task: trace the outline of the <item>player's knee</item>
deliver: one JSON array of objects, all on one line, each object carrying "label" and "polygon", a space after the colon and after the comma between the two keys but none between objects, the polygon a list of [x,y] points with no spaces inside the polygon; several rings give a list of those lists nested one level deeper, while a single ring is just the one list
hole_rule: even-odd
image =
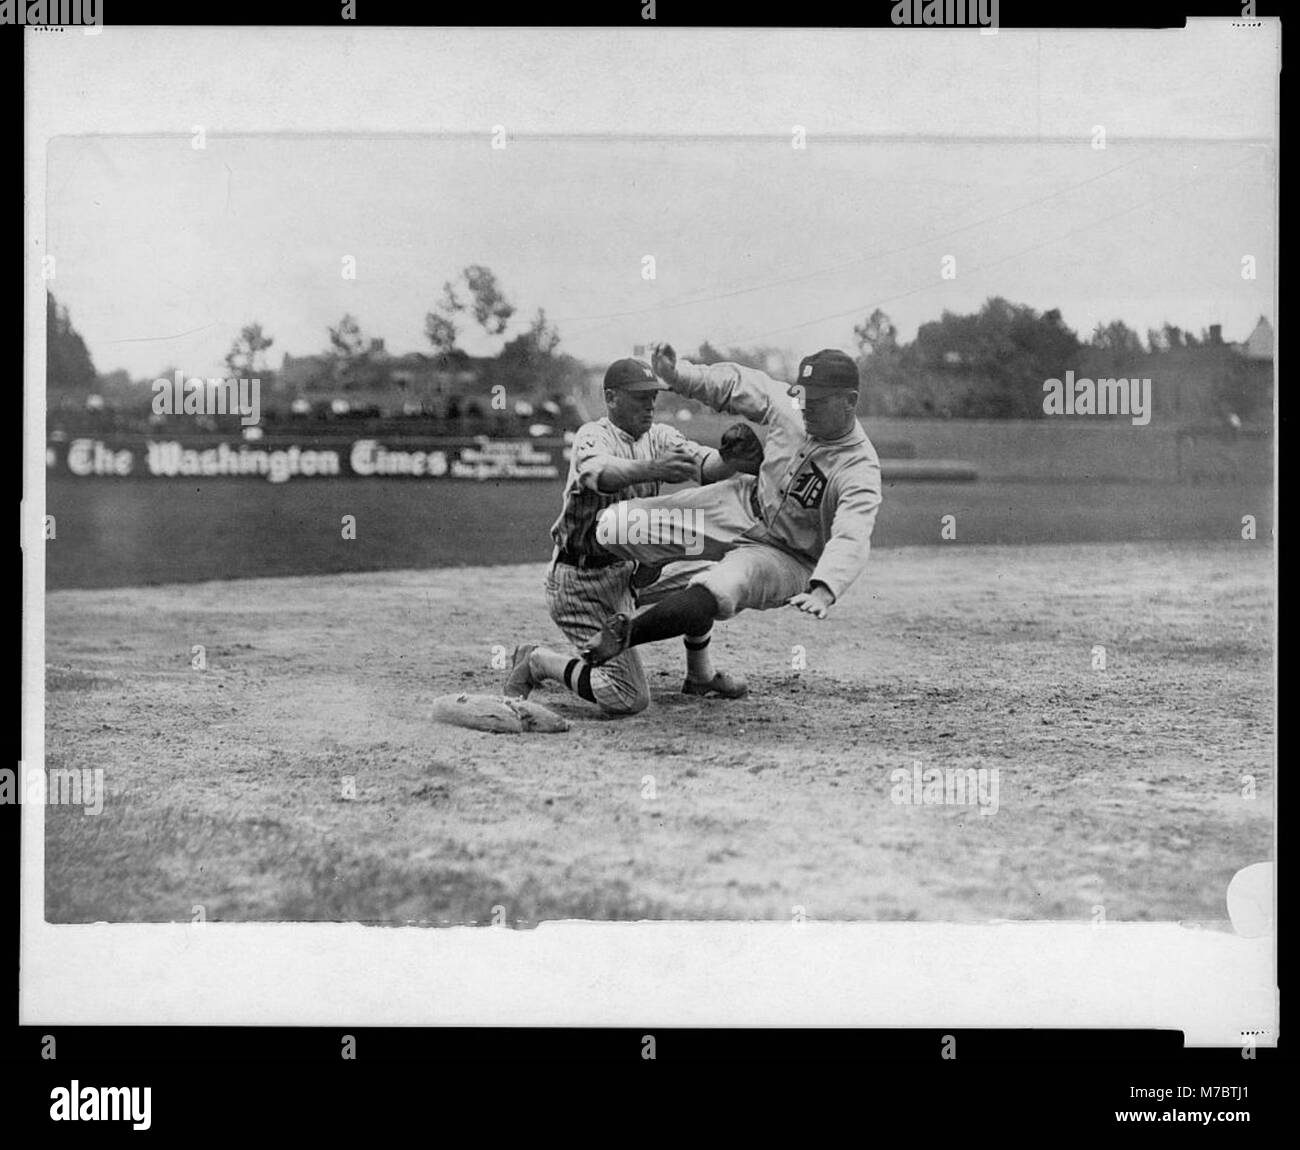
[{"label": "player's knee", "polygon": [[739,606],[736,594],[707,580],[707,575],[689,586],[693,589],[698,588],[709,595],[707,601],[701,595],[701,605],[707,604],[707,609],[701,612],[701,623],[707,613],[708,622],[730,619],[736,614]]},{"label": "player's knee", "polygon": [[590,696],[604,713],[618,716],[634,714],[646,709],[650,702],[649,687],[643,682],[636,682],[632,678],[612,677],[603,667],[589,671],[589,686]]},{"label": "player's knee", "polygon": [[606,701],[602,699],[601,704],[603,710],[612,715],[625,716],[639,713],[647,709],[651,701],[648,687],[636,690],[620,692],[617,696]]}]

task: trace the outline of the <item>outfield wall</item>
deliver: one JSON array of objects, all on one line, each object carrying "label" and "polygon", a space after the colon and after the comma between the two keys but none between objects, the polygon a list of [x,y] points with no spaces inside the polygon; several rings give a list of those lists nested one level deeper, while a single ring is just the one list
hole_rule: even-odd
[{"label": "outfield wall", "polygon": [[[1040,420],[958,420],[910,418],[866,418],[863,424],[882,458],[959,461],[970,465],[981,479],[1000,480],[1157,481],[1204,480],[1267,482],[1274,472],[1273,437],[1250,429],[1230,435],[1226,427],[1214,432],[1193,434],[1186,428],[1153,424],[1137,427],[1125,418],[1051,417]],[[687,436],[714,445],[722,431],[735,417],[705,411],[677,424]],[[663,416],[677,422],[667,410]]]},{"label": "outfield wall", "polygon": [[1272,436],[1246,431],[1190,434],[1186,429],[1134,425],[1124,420],[1096,420],[1085,417],[1018,421],[911,419],[884,418],[867,420],[868,433],[876,443],[903,442],[913,445],[917,459],[960,459],[973,465],[981,479],[1142,480],[1165,481],[1202,478],[1267,480],[1274,468]]},{"label": "outfield wall", "polygon": [[[893,478],[967,478],[1044,481],[1268,481],[1274,470],[1273,436],[1254,430],[1209,429],[1194,433],[1185,428],[1134,425],[1125,420],[1084,418],[1007,421],[879,418],[866,420],[866,428]],[[410,477],[437,479],[561,481],[569,466],[564,439],[491,439],[368,434],[362,427],[349,433],[278,429],[259,440],[245,441],[236,433],[195,435],[182,427],[149,434],[84,435],[47,443],[47,459],[51,473],[92,480],[121,477],[226,478],[261,474],[276,483],[299,477]],[[733,417],[705,413],[679,422],[670,410],[661,415],[700,443],[714,445]]]}]

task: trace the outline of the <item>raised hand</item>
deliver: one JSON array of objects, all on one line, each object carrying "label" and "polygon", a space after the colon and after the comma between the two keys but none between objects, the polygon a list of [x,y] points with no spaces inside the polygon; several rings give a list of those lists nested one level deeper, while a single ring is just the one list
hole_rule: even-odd
[{"label": "raised hand", "polygon": [[651,363],[653,370],[663,381],[671,386],[677,380],[676,354],[671,345],[665,342],[653,344]]}]

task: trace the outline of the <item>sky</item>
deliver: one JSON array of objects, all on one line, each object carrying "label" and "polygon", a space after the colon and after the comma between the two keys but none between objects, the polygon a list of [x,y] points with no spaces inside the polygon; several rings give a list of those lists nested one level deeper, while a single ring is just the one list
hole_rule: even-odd
[{"label": "sky", "polygon": [[[485,127],[394,134],[372,132],[208,133],[200,150],[189,133],[62,135],[50,140],[46,171],[46,245],[57,261],[53,290],[90,347],[97,368],[149,379],[177,366],[188,374],[214,374],[241,325],[258,320],[275,340],[270,363],[324,349],[327,327],[348,312],[394,353],[429,349],[422,325],[447,280],[471,262],[491,266],[518,312],[507,339],[540,307],[559,330],[563,349],[597,366],[661,337],[680,347],[775,345],[800,356],[821,347],[853,347],[853,325],[880,306],[906,339],[945,310],[969,313],[994,294],[1043,310],[1055,307],[1081,336],[1117,317],[1142,333],[1167,321],[1195,331],[1219,322],[1227,339],[1244,339],[1260,315],[1273,316],[1276,158],[1258,91],[1233,103],[1214,96],[1190,125],[1161,96],[1186,81],[1187,57],[1145,51],[1141,92],[1166,134],[1136,137],[1118,130],[1119,116],[1067,110],[1072,83],[1080,98],[1114,65],[1090,43],[1069,50],[1039,43],[1033,67],[1038,101],[1015,120],[1033,122],[1015,135],[989,110],[925,123],[918,98],[943,117],[943,82],[891,95],[887,77],[872,77],[873,96],[908,134],[883,131],[877,104],[854,133],[852,117],[809,114],[807,147],[792,148],[792,132],[755,129],[692,133],[675,111],[671,131],[647,134],[644,108],[611,132],[608,105],[624,91],[616,79],[592,83],[588,115],[570,114],[567,130],[510,132],[505,149],[493,149]],[[466,332],[466,350],[491,354],[503,341]],[[509,61],[493,56],[481,82],[507,76]],[[961,62],[975,32],[939,59]],[[880,61],[902,80],[915,60]],[[1114,125],[1098,149],[1092,119]],[[1043,68],[1057,79],[1052,99],[1043,98]],[[1257,279],[1241,277],[1246,255],[1255,256]],[[355,259],[356,279],[343,278],[344,257]],[[976,87],[982,103],[1004,80]],[[1064,59],[1076,79],[1059,79]]]}]

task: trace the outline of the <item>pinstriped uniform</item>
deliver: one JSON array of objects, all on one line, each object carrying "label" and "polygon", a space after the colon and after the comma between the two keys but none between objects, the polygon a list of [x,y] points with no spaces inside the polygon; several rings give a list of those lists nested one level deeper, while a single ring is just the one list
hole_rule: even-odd
[{"label": "pinstriped uniform", "polygon": [[[561,513],[550,530],[556,550],[545,581],[546,602],[552,619],[574,646],[580,646],[599,632],[603,620],[614,613],[631,613],[637,605],[628,582],[634,566],[629,560],[585,568],[558,561],[561,551],[572,557],[598,561],[608,555],[595,541],[596,522],[602,510],[624,499],[657,497],[662,485],[657,481],[639,482],[607,494],[596,487],[604,464],[610,460],[652,461],[679,449],[694,455],[701,466],[715,452],[691,441],[669,425],[656,423],[640,438],[633,438],[605,417],[585,424],[576,432]],[[649,704],[649,690],[640,656],[632,648],[590,673],[591,691],[601,708],[609,713],[633,713]],[[699,563],[677,563],[639,596],[639,603],[650,603],[682,587],[704,566]]]}]

